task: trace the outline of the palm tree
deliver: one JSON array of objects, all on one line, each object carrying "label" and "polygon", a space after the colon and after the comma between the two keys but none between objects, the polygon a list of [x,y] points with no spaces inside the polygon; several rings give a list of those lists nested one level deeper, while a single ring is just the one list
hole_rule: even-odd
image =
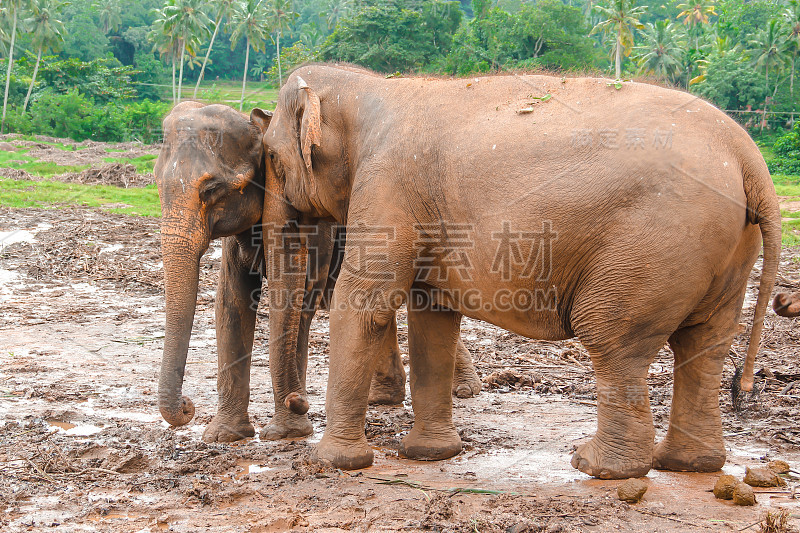
[{"label": "palm tree", "polygon": [[201,82],[204,76],[204,72],[216,37],[222,21],[223,17],[230,17],[233,10],[234,0],[217,0],[218,9],[216,18],[214,22],[214,30],[198,77],[194,91],[193,98],[197,98],[197,93]]},{"label": "palm tree", "polygon": [[768,26],[756,35],[748,42],[752,47],[754,66],[758,68],[764,68],[765,72],[767,90],[769,90],[769,75],[770,69],[774,67],[778,69],[785,66],[788,62],[786,51],[781,45],[781,21],[777,19],[773,19],[768,24]]},{"label": "palm tree", "polygon": [[31,4],[32,17],[26,20],[26,24],[32,31],[32,44],[38,48],[37,57],[31,81],[23,106],[23,112],[26,109],[35,83],[44,49],[55,49],[63,40],[64,23],[57,18],[61,8],[66,5],[58,0],[33,0]]},{"label": "palm tree", "polygon": [[687,3],[682,3],[676,6],[681,11],[676,18],[684,18],[684,25],[689,25],[695,32],[695,49],[699,49],[699,33],[703,24],[709,23],[709,16],[716,16],[714,0],[694,0]]},{"label": "palm tree", "polygon": [[601,20],[592,30],[592,34],[600,32],[615,38],[613,49],[615,59],[615,70],[617,79],[621,79],[621,70],[622,56],[628,57],[631,53],[634,43],[633,28],[640,29],[644,28],[638,17],[645,13],[647,7],[641,6],[635,6],[635,0],[610,0],[610,6],[595,5],[595,10],[601,15]]},{"label": "palm tree", "polygon": [[256,52],[263,51],[268,34],[267,29],[269,22],[269,14],[264,0],[243,0],[236,7],[231,19],[234,28],[231,37],[231,44],[232,50],[244,35],[246,41],[246,52],[241,96],[239,110],[242,111],[245,92],[249,58],[249,53],[251,46]]},{"label": "palm tree", "polygon": [[282,76],[280,50],[280,40],[283,30],[288,28],[289,24],[299,15],[292,10],[292,0],[271,0],[268,5],[269,14],[268,16],[272,26],[273,30],[276,34],[276,56],[278,65],[279,79],[279,86],[282,85]]},{"label": "palm tree", "polygon": [[347,16],[352,6],[351,0],[328,0],[325,4],[325,9],[319,15],[326,18],[329,30],[334,30],[340,20]]},{"label": "palm tree", "polygon": [[182,82],[186,51],[193,57],[196,55],[196,42],[208,32],[208,26],[211,22],[202,9],[205,0],[172,0],[163,10],[166,20],[166,25],[177,36],[180,53],[180,70],[178,79],[177,102],[180,102],[182,95]]},{"label": "palm tree", "polygon": [[5,118],[6,118],[11,73],[13,62],[13,56],[19,18],[24,7],[23,0],[9,0],[4,8],[8,17],[9,14],[12,20],[10,36],[10,42],[8,50],[8,61],[6,77],[6,82],[4,92],[4,99],[2,117],[0,121],[0,133],[4,133]]},{"label": "palm tree", "polygon": [[793,90],[795,73],[797,60],[800,53],[800,1],[796,0],[790,0],[788,6],[783,14],[784,20],[787,24],[788,31],[784,48],[791,56],[790,91],[790,98],[794,106]]},{"label": "palm tree", "polygon": [[168,18],[163,9],[160,10],[156,9],[154,11],[156,18],[152,25],[152,29],[148,35],[148,37],[154,44],[153,50],[156,51],[171,64],[172,72],[172,103],[176,103],[177,98],[176,89],[176,68],[177,58],[180,53],[180,39],[173,31],[167,19]]},{"label": "palm tree", "polygon": [[108,34],[111,31],[115,31],[121,24],[121,8],[118,0],[97,0],[92,4],[99,12],[100,21],[104,34]]},{"label": "palm tree", "polygon": [[310,22],[305,24],[304,24],[300,31],[300,40],[305,47],[310,50],[313,50],[320,47],[324,41],[326,37],[325,33],[320,28],[316,22]]},{"label": "palm tree", "polygon": [[674,80],[681,69],[685,46],[679,34],[678,29],[675,24],[667,20],[661,20],[654,23],[647,23],[641,33],[644,41],[642,45],[635,47],[638,57],[640,72],[649,71],[662,78],[670,80]]}]

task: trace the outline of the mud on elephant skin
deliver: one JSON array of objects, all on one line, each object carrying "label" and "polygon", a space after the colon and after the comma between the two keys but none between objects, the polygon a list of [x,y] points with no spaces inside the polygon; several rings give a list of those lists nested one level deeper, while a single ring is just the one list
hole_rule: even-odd
[{"label": "mud on elephant skin", "polygon": [[[654,466],[674,470],[707,471],[720,469],[726,458],[718,400],[722,368],[738,326],[748,276],[764,243],[763,269],[741,389],[749,390],[764,317],[776,276],[780,247],[780,211],[770,175],[757,147],[737,123],[707,102],[686,93],[640,83],[626,83],[618,91],[605,79],[534,76],[487,76],[476,80],[404,78],[388,79],[350,66],[308,65],[295,70],[281,89],[277,109],[263,140],[280,176],[271,187],[302,217],[334,220],[350,228],[392,228],[379,253],[360,259],[358,246],[346,246],[345,261],[387,276],[370,278],[346,271],[339,275],[330,315],[331,347],[325,435],[315,449],[316,458],[346,469],[370,466],[373,454],[363,431],[375,347],[384,342],[396,310],[415,290],[429,296],[430,306],[409,309],[410,382],[416,424],[402,443],[407,456],[425,459],[448,457],[461,448],[452,419],[451,382],[461,313],[531,338],[557,340],[577,337],[589,351],[597,377],[598,423],[596,435],[573,454],[572,466],[597,478],[642,477]],[[650,362],[667,341],[675,353],[674,391],[668,434],[656,448],[646,379]],[[433,240],[441,253],[430,252],[424,270],[419,263],[419,244]],[[464,250],[463,272],[452,268],[452,250]],[[497,299],[501,295],[529,296],[519,301]],[[427,276],[433,266],[446,275]],[[532,96],[550,96],[531,104]]]},{"label": "mud on elephant skin", "polygon": [[787,317],[796,317],[800,316],[800,291],[792,293],[781,293],[775,296],[773,303],[773,308],[777,315]]},{"label": "mud on elephant skin", "polygon": [[[218,411],[202,437],[208,441],[233,441],[255,435],[248,416],[250,367],[256,316],[255,304],[260,296],[264,265],[260,226],[264,213],[264,176],[275,172],[265,160],[261,140],[263,123],[255,124],[245,116],[226,106],[188,102],[177,105],[164,121],[164,144],[156,164],[155,173],[162,205],[162,248],[165,272],[167,314],[164,351],[159,382],[159,407],[165,420],[176,426],[188,423],[193,418],[194,408],[191,400],[181,395],[183,378],[195,307],[200,259],[213,239],[223,238],[222,263],[215,307],[218,357]],[[287,354],[275,349],[276,358],[271,365],[276,411],[271,423],[262,432],[262,438],[304,437],[313,431],[305,412],[293,413],[285,400],[293,392],[304,398],[309,327],[321,295],[336,279],[329,275],[334,243],[323,238],[314,247],[317,252],[310,262],[304,285],[304,309],[292,327],[295,332],[292,351]],[[381,366],[376,373],[373,402],[398,403],[404,399],[406,377],[395,341],[379,357]],[[299,379],[296,391],[289,390],[285,382],[288,366]],[[333,235],[335,227],[323,222],[319,235]],[[467,359],[465,372],[474,372],[471,361]],[[280,313],[275,312],[275,321],[285,324]]]}]

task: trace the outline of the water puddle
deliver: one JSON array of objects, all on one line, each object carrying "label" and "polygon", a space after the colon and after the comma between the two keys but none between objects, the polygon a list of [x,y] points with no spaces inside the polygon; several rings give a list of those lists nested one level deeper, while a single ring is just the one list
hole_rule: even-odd
[{"label": "water puddle", "polygon": [[79,425],[54,419],[49,419],[45,421],[51,426],[56,428],[60,431],[63,431],[66,436],[87,437],[100,432],[105,428],[89,424],[83,424]]},{"label": "water puddle", "polygon": [[266,466],[261,462],[241,459],[236,462],[237,467],[241,468],[242,470],[236,473],[230,474],[231,480],[240,480],[250,474],[256,474],[272,470],[272,467]]}]

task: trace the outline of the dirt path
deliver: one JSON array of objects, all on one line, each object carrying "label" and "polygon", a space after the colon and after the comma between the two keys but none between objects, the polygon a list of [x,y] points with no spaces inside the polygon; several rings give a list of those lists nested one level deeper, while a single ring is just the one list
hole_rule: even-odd
[{"label": "dirt path", "polygon": [[[356,472],[326,471],[307,464],[307,454],[324,429],[324,395],[327,376],[327,317],[321,312],[313,323],[309,369],[309,391],[315,435],[309,440],[206,445],[199,439],[216,406],[216,366],[213,302],[218,264],[218,250],[211,250],[204,259],[199,300],[184,389],[197,405],[197,416],[187,428],[171,429],[161,420],[156,405],[156,382],[163,342],[164,308],[156,221],[86,210],[0,210],[0,301],[0,530],[5,531],[312,531],[610,531],[737,531],[762,519],[767,511],[785,508],[796,517],[789,522],[800,526],[800,501],[787,494],[758,494],[758,506],[744,509],[715,499],[709,491],[718,475],[650,472],[645,500],[633,506],[616,500],[617,481],[593,480],[569,466],[571,450],[594,434],[596,416],[594,382],[590,361],[578,342],[536,343],[480,322],[465,320],[463,335],[484,380],[491,383],[476,399],[455,400],[456,419],[466,450],[451,460],[427,463],[398,459],[396,447],[414,419],[409,407],[369,408],[367,434],[376,451],[375,467]],[[759,393],[744,400],[745,411],[734,413],[727,388],[720,393],[729,457],[724,471],[742,476],[745,466],[780,457],[800,471],[800,384],[786,388],[800,378],[800,326],[769,312],[760,368]],[[267,353],[267,311],[261,309],[255,349],[250,414],[257,428],[269,422],[272,406]],[[671,356],[665,349],[650,369],[651,401],[659,439],[667,427],[671,390]],[[800,250],[785,251],[781,271],[786,281],[800,278]],[[749,323],[755,298],[751,286],[743,322]],[[736,338],[735,351],[744,354],[747,330]],[[405,319],[400,317],[401,348],[407,353]],[[728,363],[722,384],[729,385],[733,367]],[[508,367],[514,371],[501,376],[491,374]]]}]

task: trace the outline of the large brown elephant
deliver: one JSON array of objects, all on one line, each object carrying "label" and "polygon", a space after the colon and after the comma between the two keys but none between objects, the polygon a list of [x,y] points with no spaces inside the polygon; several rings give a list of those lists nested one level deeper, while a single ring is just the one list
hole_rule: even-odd
[{"label": "large brown elephant", "polygon": [[[188,423],[194,415],[194,405],[181,391],[196,302],[200,259],[213,239],[225,236],[215,308],[218,356],[218,412],[204,432],[203,440],[228,442],[255,435],[248,413],[250,364],[258,302],[264,269],[261,223],[264,212],[264,176],[275,171],[264,159],[260,128],[269,117],[260,114],[260,126],[229,107],[188,102],[177,105],[163,122],[164,143],[154,170],[162,204],[162,241],[166,294],[166,320],[165,343],[159,385],[159,407],[165,420],[176,426]],[[267,439],[304,436],[313,433],[301,399],[292,413],[285,402],[292,391],[304,393],[310,322],[325,293],[332,289],[343,249],[335,243],[344,242],[342,229],[332,224],[321,224],[313,240],[300,294],[304,311],[292,315],[275,310],[270,317],[271,336],[270,359],[276,410],[270,425],[262,430],[261,437]],[[405,376],[395,332],[382,349],[370,392],[370,403],[400,404],[405,396]],[[477,394],[481,385],[466,348],[459,342],[458,357],[460,382],[453,392],[465,396]],[[300,377],[300,389],[286,389],[284,375],[288,366]]]},{"label": "large brown elephant", "polygon": [[800,316],[800,291],[792,293],[781,293],[775,296],[773,303],[773,309],[778,315],[786,317],[796,317]]},{"label": "large brown elephant", "polygon": [[[742,387],[749,391],[764,315],[775,279],[780,248],[780,212],[768,170],[755,144],[736,122],[706,101],[682,92],[639,83],[615,84],[606,79],[510,75],[463,79],[387,78],[352,68],[313,64],[296,69],[282,89],[275,114],[263,139],[278,176],[266,183],[272,197],[289,201],[284,216],[304,220],[336,220],[352,231],[384,236],[369,255],[348,240],[344,262],[356,266],[340,273],[330,311],[331,355],[326,404],[327,427],[314,455],[346,469],[370,466],[374,455],[363,434],[370,375],[399,305],[408,302],[411,390],[415,421],[400,450],[410,458],[435,459],[458,454],[462,444],[453,422],[450,390],[460,315],[465,314],[531,338],[557,340],[577,337],[589,351],[597,378],[598,428],[594,437],[574,452],[572,465],[600,479],[642,476],[654,467],[674,470],[713,471],[723,466],[726,458],[718,400],[722,368],[737,327],[749,273],[764,243],[764,263]],[[674,391],[669,431],[656,447],[646,379],[651,361],[667,341],[675,353]]]}]

